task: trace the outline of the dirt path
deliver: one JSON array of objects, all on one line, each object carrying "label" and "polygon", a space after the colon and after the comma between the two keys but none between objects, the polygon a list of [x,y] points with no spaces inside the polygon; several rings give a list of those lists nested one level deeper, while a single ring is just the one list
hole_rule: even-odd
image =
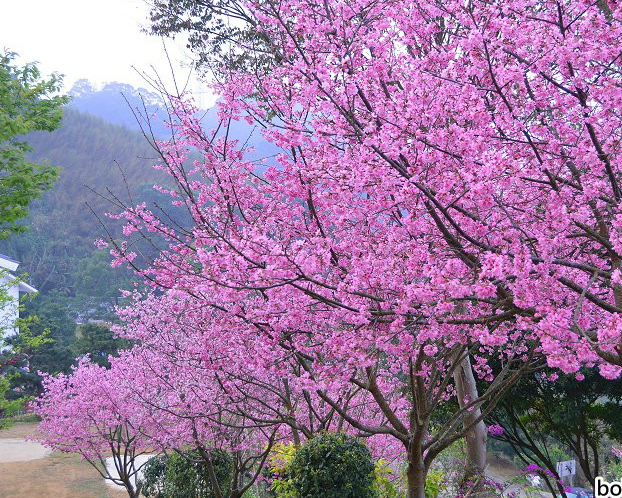
[{"label": "dirt path", "polygon": [[513,495],[517,497],[525,497],[529,496],[533,498],[538,496],[541,498],[554,498],[542,488],[533,489],[528,493],[523,484],[519,484],[517,478],[520,474],[519,469],[513,464],[493,458],[489,460],[485,475],[494,481],[504,485],[504,496],[509,496]]},{"label": "dirt path", "polygon": [[[24,461],[0,462],[0,498],[74,498],[78,496],[82,498],[120,498],[128,496],[125,492],[121,492],[106,486],[103,479],[99,475],[88,463],[83,461],[78,456],[56,453],[48,453],[45,457]],[[4,452],[6,448],[11,448],[11,455],[25,454],[32,456],[37,450],[28,446],[35,443],[26,443],[23,439],[36,431],[36,424],[17,424],[9,429],[0,431],[0,460],[8,458]],[[24,447],[19,448],[20,444]]]}]

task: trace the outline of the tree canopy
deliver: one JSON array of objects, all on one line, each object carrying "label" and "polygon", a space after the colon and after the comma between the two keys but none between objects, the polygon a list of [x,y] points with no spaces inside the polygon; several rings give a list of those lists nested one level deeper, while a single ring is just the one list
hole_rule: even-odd
[{"label": "tree canopy", "polygon": [[67,97],[56,95],[60,88],[61,78],[53,74],[49,80],[42,79],[40,73],[35,64],[28,64],[22,67],[15,65],[14,61],[16,54],[8,52],[0,55],[0,237],[5,238],[12,233],[24,230],[25,226],[17,223],[28,214],[28,207],[32,200],[53,186],[57,178],[57,171],[48,165],[31,162],[26,159],[26,153],[32,149],[24,139],[24,135],[33,131],[52,131],[60,126],[62,115],[62,106],[68,101]]},{"label": "tree canopy", "polygon": [[[462,438],[466,441],[469,478],[485,471],[485,456],[477,451],[487,441],[483,421],[521,376],[546,365],[568,374],[589,368],[612,380],[622,372],[622,197],[619,44],[622,39],[622,7],[616,2],[518,0],[483,2],[456,0],[343,1],[265,0],[239,2],[249,15],[248,34],[231,41],[252,56],[241,66],[222,58],[214,90],[221,94],[220,125],[204,131],[189,95],[170,97],[173,141],[154,141],[159,166],[171,179],[155,188],[191,217],[189,225],[178,225],[162,204],[152,209],[144,203],[122,206],[123,239],[100,242],[111,246],[115,265],[132,267],[149,290],[133,292],[116,331],[136,345],[110,362],[116,373],[113,396],[124,404],[98,413],[110,425],[124,412],[147,425],[150,444],[225,449],[255,463],[238,474],[256,476],[276,436],[299,444],[329,429],[366,437],[373,456],[398,459],[406,469],[409,498],[425,498],[426,477],[441,454]],[[81,453],[85,448],[67,429],[65,393],[53,383],[39,405],[51,444]],[[227,133],[241,118],[263,129],[263,137],[281,149],[275,164],[263,171]],[[136,244],[152,240],[156,257],[146,259]],[[257,57],[257,40],[270,40],[270,58]],[[72,384],[93,366],[85,365],[65,381]],[[200,157],[188,171],[185,160],[198,151]]]}]

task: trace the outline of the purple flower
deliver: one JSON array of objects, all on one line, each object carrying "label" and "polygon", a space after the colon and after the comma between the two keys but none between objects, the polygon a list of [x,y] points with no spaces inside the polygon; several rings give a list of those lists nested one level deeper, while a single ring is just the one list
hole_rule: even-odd
[{"label": "purple flower", "polygon": [[488,427],[488,433],[492,435],[500,435],[504,433],[504,428],[498,425],[494,424],[489,426]]},{"label": "purple flower", "polygon": [[530,473],[536,473],[542,471],[542,470],[538,465],[534,464],[530,464],[525,468],[525,472]]}]

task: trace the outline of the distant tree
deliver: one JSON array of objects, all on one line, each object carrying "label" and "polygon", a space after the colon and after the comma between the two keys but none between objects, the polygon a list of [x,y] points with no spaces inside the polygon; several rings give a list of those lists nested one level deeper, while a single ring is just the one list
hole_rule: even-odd
[{"label": "distant tree", "polygon": [[24,308],[24,317],[37,316],[37,323],[30,325],[34,334],[45,329],[49,329],[52,337],[67,345],[72,344],[75,339],[75,334],[76,324],[69,314],[69,305],[70,301],[67,295],[58,291],[54,291],[43,294],[39,294],[36,298],[26,301]]},{"label": "distant tree", "polygon": [[108,325],[101,323],[86,323],[79,326],[76,331],[76,340],[74,344],[75,356],[82,356],[88,353],[93,362],[101,366],[107,367],[111,366],[108,360],[109,355],[114,355],[123,345],[123,340],[116,338]]},{"label": "distant tree", "polygon": [[41,377],[36,373],[40,371],[52,374],[68,373],[75,357],[73,346],[75,339],[75,323],[68,314],[67,298],[64,294],[57,292],[51,292],[47,294],[39,295],[25,304],[24,311],[25,319],[30,321],[28,328],[21,328],[18,334],[10,338],[7,342],[13,350],[23,350],[33,338],[38,339],[46,337],[46,344],[34,351],[27,357],[14,364],[11,373],[13,390],[29,396],[41,393]]},{"label": "distant tree", "polygon": [[586,377],[579,383],[574,375],[553,376],[542,374],[525,377],[511,389],[489,418],[489,423],[495,426],[495,430],[491,431],[492,438],[510,445],[518,459],[526,465],[535,464],[549,471],[554,477],[543,473],[547,485],[553,494],[563,493],[563,488],[556,473],[556,462],[563,459],[560,451],[576,460],[578,467],[588,483],[593,487],[596,475],[602,475],[606,456],[603,451],[605,440],[622,441],[622,421],[619,416],[622,405],[622,383],[618,380],[604,379],[594,371],[586,369],[580,375]]},{"label": "distant tree", "polygon": [[57,171],[48,165],[29,162],[26,158],[26,153],[32,149],[21,137],[30,132],[38,130],[51,131],[60,126],[62,115],[62,106],[69,100],[65,96],[53,96],[60,88],[61,78],[55,74],[48,80],[42,79],[36,66],[32,63],[21,67],[14,65],[15,53],[7,52],[0,55],[0,238],[5,238],[12,233],[23,231],[25,226],[17,223],[28,214],[28,207],[31,201],[53,186],[57,176]]},{"label": "distant tree", "polygon": [[119,304],[121,295],[120,288],[127,282],[128,274],[121,269],[110,267],[110,256],[107,251],[99,250],[93,252],[79,261],[73,273],[75,292],[74,307],[82,318],[90,318],[107,319],[113,315],[113,307]]},{"label": "distant tree", "polygon": [[[33,335],[30,326],[36,321],[34,318],[20,319],[14,325],[19,327],[19,333],[20,341],[11,342],[16,338],[11,335],[11,341],[1,335],[7,330],[0,328],[0,429],[11,424],[11,415],[15,414],[30,398],[17,380],[20,376],[29,374],[29,359],[35,354],[46,347],[51,341],[48,336],[49,330]],[[0,307],[13,304],[7,303],[8,294],[4,288],[0,293]]]}]

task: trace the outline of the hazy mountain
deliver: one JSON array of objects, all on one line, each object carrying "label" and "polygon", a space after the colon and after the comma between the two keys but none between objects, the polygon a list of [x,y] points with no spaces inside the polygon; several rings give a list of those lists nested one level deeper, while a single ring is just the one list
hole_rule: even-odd
[{"label": "hazy mountain", "polygon": [[[146,129],[150,127],[156,137],[163,138],[170,136],[170,131],[165,124],[169,117],[161,97],[158,93],[144,88],[135,88],[131,85],[115,82],[106,84],[100,89],[95,88],[89,81],[83,79],[76,82],[68,94],[73,98],[69,107],[101,118],[107,122],[122,125],[132,130],[141,131],[141,126]],[[255,151],[249,153],[249,157],[254,160],[270,158],[279,153],[277,148],[263,140],[258,127],[250,125],[243,120],[232,123],[228,133],[232,139],[236,139]],[[218,127],[217,105],[209,109],[198,111],[197,116],[201,121],[204,129],[209,131]]]},{"label": "hazy mountain", "polygon": [[157,136],[166,136],[168,130],[163,124],[167,117],[161,97],[156,93],[143,88],[135,88],[131,85],[115,82],[105,84],[102,88],[97,89],[87,80],[83,79],[77,81],[69,92],[72,99],[70,104],[71,108],[97,116],[110,123],[122,125],[139,132],[140,128],[141,116],[150,116],[153,130]]},{"label": "hazy mountain", "polygon": [[[99,220],[104,220],[114,234],[119,224],[105,218],[104,212],[120,210],[109,199],[117,196],[132,205],[138,202],[158,200],[159,194],[153,190],[153,184],[166,182],[166,175],[153,169],[152,165],[157,162],[156,155],[143,135],[131,109],[136,109],[149,114],[154,133],[164,138],[171,132],[162,124],[167,116],[164,106],[158,95],[145,89],[136,89],[129,85],[111,82],[99,90],[85,80],[79,80],[71,90],[72,102],[65,110],[63,125],[53,133],[38,132],[25,137],[34,149],[31,156],[34,161],[46,161],[59,168],[60,176],[56,187],[33,204],[30,217],[24,222],[31,227],[27,232],[0,243],[0,251],[22,261],[21,270],[28,272],[30,281],[43,292],[60,292],[64,295],[75,296],[83,285],[84,277],[76,274],[76,268],[93,267],[88,261],[93,255],[93,240],[107,235]],[[272,156],[278,152],[274,146],[265,142],[255,128],[243,121],[232,123],[229,133],[230,138],[239,140],[256,149],[251,158],[258,159]],[[216,107],[198,114],[206,130],[215,128],[218,122]],[[98,280],[97,273],[105,271],[105,258],[97,256],[94,282]]]},{"label": "hazy mountain", "polygon": [[126,202],[153,195],[152,185],[164,175],[151,167],[156,161],[153,151],[142,135],[123,126],[108,123],[97,117],[67,107],[64,113],[63,126],[54,132],[36,132],[26,138],[34,149],[30,157],[37,162],[47,162],[59,168],[59,179],[54,188],[33,204],[25,223],[30,226],[29,231],[1,242],[2,251],[23,262],[20,269],[29,273],[32,283],[41,290],[59,289],[73,291],[72,273],[81,259],[92,253],[94,240],[106,234],[99,220],[104,220],[114,230],[116,225],[104,216],[105,212],[118,211],[114,204],[104,198],[116,196]]}]

